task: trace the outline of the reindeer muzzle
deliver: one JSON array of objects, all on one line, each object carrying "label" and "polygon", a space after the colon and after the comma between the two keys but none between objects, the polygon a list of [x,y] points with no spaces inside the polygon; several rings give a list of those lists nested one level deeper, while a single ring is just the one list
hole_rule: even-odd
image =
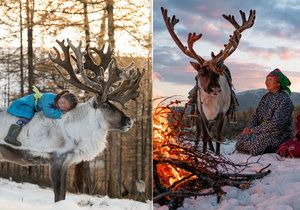
[{"label": "reindeer muzzle", "polygon": [[127,132],[131,127],[132,129],[133,124],[133,120],[129,117],[125,116],[126,117],[122,117],[120,124],[120,130],[123,132]]}]

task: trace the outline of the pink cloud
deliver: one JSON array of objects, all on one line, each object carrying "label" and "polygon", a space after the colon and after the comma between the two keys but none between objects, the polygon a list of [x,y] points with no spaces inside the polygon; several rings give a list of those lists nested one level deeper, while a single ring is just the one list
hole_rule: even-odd
[{"label": "pink cloud", "polygon": [[152,74],[152,81],[155,81],[163,79],[162,78],[162,76],[157,72],[153,71]]},{"label": "pink cloud", "polygon": [[270,48],[249,47],[247,47],[249,48],[245,47],[247,48],[243,48],[243,51],[248,51],[246,52],[252,55],[252,56],[261,57],[265,60],[268,61],[274,56],[276,56],[283,60],[288,60],[293,59],[293,58],[298,56],[299,54],[299,50],[293,50],[284,47]]},{"label": "pink cloud", "polygon": [[285,50],[281,52],[278,54],[279,57],[284,60],[288,60],[292,58],[292,52],[288,50]]},{"label": "pink cloud", "polygon": [[217,29],[219,28],[212,23],[210,23],[206,25],[207,29],[207,32],[214,35],[217,35],[219,30]]},{"label": "pink cloud", "polygon": [[212,17],[215,18],[221,18],[220,12],[218,11],[213,11],[211,14]]},{"label": "pink cloud", "polygon": [[228,66],[231,72],[233,81],[233,84],[237,92],[253,89],[265,88],[264,82],[265,80],[265,76],[266,76],[268,72],[264,70],[266,68],[265,67],[258,64],[241,62],[229,62]]},{"label": "pink cloud", "polygon": [[230,30],[234,31],[234,29],[232,25],[233,24],[231,24],[224,19],[226,21],[222,21],[221,26],[220,24],[220,29],[225,30]]},{"label": "pink cloud", "polygon": [[192,67],[190,63],[189,63],[184,67],[184,71],[185,71],[191,74],[196,74],[196,70]]},{"label": "pink cloud", "polygon": [[[270,70],[266,71],[267,68],[261,65],[250,63],[231,62],[229,65],[232,74],[233,82],[234,85],[237,92],[253,89],[265,88],[265,81],[266,75],[270,72],[268,71]],[[298,72],[287,71],[283,73],[290,79],[290,80],[292,84],[291,86],[291,90],[294,91],[299,92],[300,90],[300,73]]]},{"label": "pink cloud", "polygon": [[202,12],[204,12],[208,10],[208,7],[205,5],[199,5],[201,6],[197,6],[196,9]]},{"label": "pink cloud", "polygon": [[264,60],[268,61],[271,60],[271,59],[273,55],[274,54],[266,51],[267,52],[259,52],[257,49],[255,53],[252,53],[256,55],[262,54],[260,55],[262,56]]}]

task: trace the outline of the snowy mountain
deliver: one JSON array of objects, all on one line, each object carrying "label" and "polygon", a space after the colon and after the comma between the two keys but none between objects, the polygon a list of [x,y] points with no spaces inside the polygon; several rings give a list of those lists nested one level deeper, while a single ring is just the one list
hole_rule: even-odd
[{"label": "snowy mountain", "polygon": [[[240,92],[236,94],[239,104],[238,111],[244,111],[251,108],[256,108],[259,102],[263,95],[267,93],[267,89],[258,89],[254,90],[250,90],[242,92]],[[294,92],[292,92],[291,98],[295,106],[300,105],[300,93]]]},{"label": "snowy mountain", "polygon": [[53,194],[52,189],[43,189],[36,185],[28,183],[18,183],[10,181],[6,179],[0,178],[0,209],[3,210],[35,210],[33,209],[42,210],[97,210],[95,209],[108,210],[152,210],[152,205],[150,202],[144,203],[126,199],[112,199],[106,196],[91,196],[83,194],[75,194],[67,193],[66,200],[55,203],[54,202]]}]

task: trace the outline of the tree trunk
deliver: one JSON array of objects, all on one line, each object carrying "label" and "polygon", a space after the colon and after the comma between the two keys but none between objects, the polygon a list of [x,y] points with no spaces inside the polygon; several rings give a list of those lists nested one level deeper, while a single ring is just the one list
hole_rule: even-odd
[{"label": "tree trunk", "polygon": [[122,154],[123,150],[122,149],[122,141],[123,143],[122,137],[120,133],[118,133],[119,142],[119,146],[118,148],[119,152],[118,159],[118,175],[119,173],[118,180],[118,197],[121,198],[122,196],[122,160],[123,162]]},{"label": "tree trunk", "polygon": [[27,27],[28,45],[27,53],[28,55],[28,92],[31,93],[32,93],[32,87],[34,84],[34,78],[33,59],[33,25],[34,7],[34,0],[26,0],[26,4],[27,20]]},{"label": "tree trunk", "polygon": [[8,52],[7,65],[7,105],[9,105],[10,101],[10,55]]},{"label": "tree trunk", "polygon": [[[90,171],[89,162],[87,161],[82,161],[82,162],[76,165],[75,168],[75,172],[74,181],[73,183],[76,189],[81,193],[85,193],[90,194],[91,192],[91,188],[90,190],[91,184],[91,175]],[[90,32],[88,15],[87,4],[86,0],[82,0],[84,1],[80,1],[83,3],[84,15],[84,24],[85,38],[86,44],[89,44],[90,42]],[[85,183],[85,188],[84,186]]]},{"label": "tree trunk", "polygon": [[87,2],[84,0],[83,2],[82,0],[84,12],[84,28],[85,34],[86,44],[89,44],[90,42],[90,29],[89,24],[88,13],[87,6]]},{"label": "tree trunk", "polygon": [[98,43],[98,47],[101,48],[104,43],[104,39],[106,32],[106,25],[107,11],[105,10],[103,10],[103,14],[101,18],[100,33],[99,32]]},{"label": "tree trunk", "polygon": [[[145,133],[146,131],[144,129],[144,121],[143,117],[141,119],[140,129],[141,131],[141,167],[141,180],[145,181],[145,173],[146,165],[147,153],[146,149],[147,145],[147,133]],[[142,100],[142,116],[144,116],[146,116],[147,113],[144,115],[145,109],[144,97],[140,100]]]},{"label": "tree trunk", "polygon": [[119,146],[120,140],[120,134],[117,132],[112,132],[110,136],[109,135],[108,153],[110,157],[109,158],[109,169],[108,186],[109,190],[108,195],[111,197],[116,197],[120,198],[121,194],[121,185],[119,185],[119,182],[121,174],[119,173],[120,163],[120,159],[119,155],[120,145]]},{"label": "tree trunk", "polygon": [[152,198],[152,182],[153,170],[152,165],[153,167],[152,156],[152,109],[153,111],[152,102],[152,79],[151,81],[152,76],[151,55],[152,51],[150,47],[149,50],[147,62],[147,73],[148,71],[147,80],[148,88],[147,93],[148,91],[147,103],[148,101],[147,119],[146,130],[147,136],[146,140],[148,141],[148,149],[147,151],[149,152],[147,156],[148,160],[148,162],[147,166],[148,166],[146,179],[145,182],[146,192],[147,198]]},{"label": "tree trunk", "polygon": [[24,76],[23,61],[24,57],[23,56],[23,33],[22,16],[22,0],[20,0],[19,4],[20,14],[19,12],[20,22],[20,92],[21,96],[24,96]]},{"label": "tree trunk", "polygon": [[[134,159],[134,163],[132,169],[132,178],[131,183],[132,181],[130,192],[131,196],[133,196],[133,197],[137,194],[136,187],[136,182],[139,178],[139,167],[138,169],[139,161],[139,140],[139,130],[138,126],[136,126],[135,131],[135,144]],[[139,108],[138,107],[138,103],[135,103],[135,118],[138,119],[138,112]],[[135,121],[136,125],[139,125],[139,121],[137,120]]]},{"label": "tree trunk", "polygon": [[[91,188],[90,190],[91,184],[91,180],[89,162],[87,161],[82,161],[82,162],[76,165],[75,167],[74,176],[74,180],[73,184],[75,188],[78,192],[90,194],[91,192]],[[85,183],[85,188],[84,186]]]},{"label": "tree trunk", "polygon": [[114,48],[115,48],[114,30],[114,13],[113,0],[106,0],[106,6],[108,22],[108,40],[110,44],[111,47]]},{"label": "tree trunk", "polygon": [[105,188],[105,193],[107,196],[108,192],[109,188],[108,190],[109,171],[108,156],[108,151],[107,147],[104,151],[104,167],[105,169],[104,174],[105,180],[104,178],[105,184],[104,182]]},{"label": "tree trunk", "polygon": [[83,193],[83,172],[84,174],[83,169],[83,162],[80,163],[75,166],[74,175],[74,180],[73,185],[77,192]]}]

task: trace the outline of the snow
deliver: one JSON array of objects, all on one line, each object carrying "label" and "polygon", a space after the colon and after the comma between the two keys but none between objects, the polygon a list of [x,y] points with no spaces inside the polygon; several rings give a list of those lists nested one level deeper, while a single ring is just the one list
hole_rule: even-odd
[{"label": "snow", "polygon": [[[253,173],[270,164],[271,173],[265,177],[254,181],[249,189],[243,190],[227,186],[223,188],[227,193],[219,204],[217,203],[215,195],[186,199],[184,202],[184,206],[178,209],[185,210],[194,210],[198,209],[209,210],[282,210],[300,210],[300,164],[299,159],[289,159],[287,158],[281,161],[276,158],[276,154],[266,154],[262,156],[251,157],[250,162],[256,162],[260,157],[259,164],[254,164],[249,167],[246,172]],[[244,162],[250,157],[247,155],[237,153],[231,154],[234,149],[234,143],[229,143],[231,144],[221,146],[223,155],[229,157],[233,162],[238,163]],[[165,206],[161,207],[156,203],[153,209],[162,210],[169,209]]]},{"label": "snow", "polygon": [[32,210],[34,209],[43,210],[94,210],[98,209],[105,210],[152,210],[152,205],[150,201],[146,203],[125,199],[113,199],[106,196],[97,196],[83,195],[67,193],[66,200],[54,203],[54,195],[51,189],[47,188],[43,189],[36,185],[28,183],[18,183],[10,181],[9,180],[0,178],[0,210]]}]

